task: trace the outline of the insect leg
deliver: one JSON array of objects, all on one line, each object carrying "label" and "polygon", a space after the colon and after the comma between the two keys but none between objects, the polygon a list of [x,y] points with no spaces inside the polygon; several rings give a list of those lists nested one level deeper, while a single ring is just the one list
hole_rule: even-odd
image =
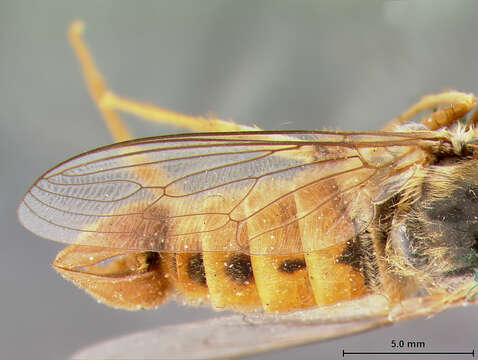
[{"label": "insect leg", "polygon": [[191,130],[197,132],[223,132],[261,130],[259,128],[242,125],[233,122],[220,119],[212,115],[207,117],[186,115],[152,105],[142,103],[132,100],[120,97],[109,91],[105,94],[102,105],[129,113],[157,123],[175,126]]},{"label": "insect leg", "polygon": [[[96,67],[88,49],[82,38],[82,33],[84,25],[81,21],[74,21],[69,28],[68,37],[82,68],[83,73],[90,95],[100,111],[107,126],[114,140],[117,142],[125,141],[133,138],[126,126],[118,115],[116,109],[112,107],[104,105],[104,100],[109,92],[103,79]],[[134,170],[139,179],[147,179],[152,176],[150,172],[139,169]],[[156,168],[155,176],[159,179],[164,174]],[[143,161],[148,161],[145,156]]]},{"label": "insect leg", "polygon": [[448,91],[438,94],[434,94],[425,96],[417,103],[411,107],[395,119],[385,126],[384,130],[387,131],[393,130],[396,126],[404,124],[408,122],[421,112],[428,110],[433,110],[441,106],[447,106],[438,110],[423,119],[421,123],[431,130],[436,130],[442,127],[449,126],[460,120],[464,116],[475,106],[476,100],[474,95],[456,91]]},{"label": "insect leg", "polygon": [[102,105],[103,100],[105,95],[108,91],[101,75],[97,69],[91,56],[82,38],[82,33],[84,26],[81,21],[74,21],[69,28],[68,37],[70,42],[82,68],[83,73],[90,95],[100,111],[107,126],[112,136],[116,142],[124,141],[132,138],[131,134],[113,109]]},{"label": "insect leg", "polygon": [[185,115],[156,106],[145,104],[118,96],[108,89],[99,71],[96,67],[89,51],[82,37],[83,23],[79,21],[75,21],[70,27],[69,34],[69,38],[78,59],[82,67],[83,73],[90,93],[93,99],[100,110],[115,140],[121,141],[131,137],[125,126],[121,121],[115,112],[115,110],[123,111],[157,123],[176,126],[199,132],[230,131],[237,131],[258,130],[258,128],[237,124],[231,121],[227,121],[219,119],[213,116],[206,117]]}]

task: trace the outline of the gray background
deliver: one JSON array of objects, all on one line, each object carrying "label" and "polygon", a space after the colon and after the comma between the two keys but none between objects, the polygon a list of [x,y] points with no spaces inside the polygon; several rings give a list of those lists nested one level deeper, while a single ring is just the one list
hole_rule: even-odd
[{"label": "gray background", "polygon": [[[417,1],[411,2],[353,1],[336,3],[332,1],[80,1],[34,1],[0,0],[0,226],[1,230],[0,273],[0,357],[4,359],[61,359],[89,343],[138,330],[214,316],[210,310],[184,308],[176,304],[169,304],[155,311],[132,313],[105,308],[61,278],[49,267],[56,253],[63,245],[37,238],[17,224],[15,209],[24,191],[46,169],[71,156],[112,141],[87,94],[76,63],[65,37],[67,26],[75,18],[82,18],[87,24],[86,38],[110,84],[118,93],[190,114],[204,114],[211,110],[222,117],[248,124],[255,123],[266,129],[319,129],[376,130],[423,94],[450,88],[478,92],[478,1]],[[391,339],[426,340],[428,350],[470,351],[475,345],[477,308],[463,308],[446,312],[428,320],[413,321],[361,335],[254,357],[258,359],[321,358],[340,358],[342,349],[350,351],[388,350]],[[149,136],[174,131],[128,119],[138,136]]]}]

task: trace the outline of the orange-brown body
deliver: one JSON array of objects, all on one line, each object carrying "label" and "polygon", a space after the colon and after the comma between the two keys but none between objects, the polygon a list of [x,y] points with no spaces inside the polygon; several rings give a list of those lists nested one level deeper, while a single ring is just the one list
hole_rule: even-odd
[{"label": "orange-brown body", "polygon": [[[72,246],[60,253],[54,265],[61,274],[83,288],[100,301],[114,307],[132,310],[158,307],[175,293],[186,303],[190,305],[210,304],[215,310],[256,311],[265,310],[269,312],[289,312],[360,297],[366,293],[363,276],[349,265],[342,264],[336,261],[341,255],[343,246],[338,246],[327,251],[315,253],[307,267],[304,263],[304,257],[272,256],[239,257],[235,254],[221,253],[161,254],[158,262],[142,269],[131,269],[127,261],[119,260],[109,265],[113,270],[98,274],[98,266],[92,267],[85,266],[75,272],[60,265],[69,251],[74,258],[79,252],[90,251],[89,258],[98,248],[81,246]],[[229,275],[231,267],[243,266],[230,261],[235,257],[249,263],[252,268],[249,280],[241,281],[236,280],[241,276],[240,269],[235,277]],[[132,254],[129,262],[136,262],[136,255]],[[104,253],[94,260],[103,260]],[[284,270],[285,264],[289,264],[290,269]],[[314,271],[309,270],[312,266]]]},{"label": "orange-brown body", "polygon": [[[478,211],[478,132],[475,128],[478,116],[469,116],[463,126],[458,121],[476,105],[475,95],[453,91],[428,96],[385,127],[385,132],[354,133],[309,131],[264,131],[214,118],[193,117],[120,98],[106,88],[81,38],[81,23],[74,23],[70,32],[70,38],[83,68],[91,94],[118,143],[80,155],[56,166],[37,180],[25,195],[18,211],[21,222],[38,235],[70,244],[55,258],[54,268],[98,300],[113,307],[131,310],[154,308],[175,297],[190,305],[208,305],[217,310],[282,314],[314,308],[325,309],[330,315],[319,315],[329,321],[353,321],[373,316],[377,327],[386,319],[414,317],[468,301],[467,292],[474,283],[473,273],[478,267]],[[115,113],[119,109],[159,122],[186,127],[197,133],[156,137],[128,141],[129,133]],[[436,110],[417,124],[411,125],[410,120],[421,111]],[[350,314],[341,314],[342,305]]]},{"label": "orange-brown body", "polygon": [[[365,285],[364,275],[351,265],[340,261],[348,244],[331,245],[327,249],[292,255],[251,255],[239,252],[217,252],[219,239],[207,235],[199,235],[204,252],[159,253],[154,262],[147,265],[145,253],[124,252],[112,249],[73,245],[62,251],[55,261],[54,266],[62,275],[71,280],[101,301],[115,307],[130,309],[152,308],[162,304],[174,294],[187,304],[194,305],[209,304],[217,310],[287,312],[325,305],[359,297],[369,292]],[[308,239],[320,236],[320,229],[330,227],[334,217],[332,213],[340,204],[332,203],[329,207],[321,209],[312,222],[300,224],[292,224],[261,236],[255,240],[248,253],[261,253],[261,247],[265,248],[288,237],[300,238],[305,248]],[[314,186],[302,196],[295,196],[273,206],[242,228],[241,235],[247,241],[249,230],[254,231],[254,225],[259,229],[265,222],[279,225],[296,214],[296,207],[302,206],[305,201],[319,201],[328,188]],[[233,231],[227,232],[222,230],[225,244],[235,236]],[[214,248],[208,252],[209,241]],[[83,245],[89,241],[82,238]]]}]

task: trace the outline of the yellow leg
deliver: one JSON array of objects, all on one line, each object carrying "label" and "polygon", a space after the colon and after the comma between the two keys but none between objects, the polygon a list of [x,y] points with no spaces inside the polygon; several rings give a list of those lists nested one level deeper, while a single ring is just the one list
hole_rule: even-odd
[{"label": "yellow leg", "polygon": [[458,121],[470,111],[476,105],[476,99],[474,95],[456,91],[449,91],[441,93],[425,96],[416,104],[411,107],[398,117],[389,123],[384,129],[386,131],[392,131],[396,126],[404,124],[410,121],[410,120],[421,112],[434,109],[441,106],[447,106],[434,112],[430,115],[422,119],[422,123],[431,130],[436,130],[442,127],[449,126]]},{"label": "yellow leg", "polygon": [[257,130],[257,128],[241,125],[215,118],[206,118],[198,116],[191,116],[178,113],[151,105],[144,104],[131,100],[119,97],[108,89],[100,73],[96,67],[88,49],[82,37],[82,33],[84,25],[81,21],[76,21],[70,26],[69,35],[69,39],[82,68],[83,74],[91,96],[98,107],[115,141],[123,141],[131,138],[131,135],[115,111],[123,111],[143,118],[158,123],[181,127],[198,132],[231,131],[238,131]]},{"label": "yellow leg", "polygon": [[82,68],[89,92],[93,100],[97,105],[102,115],[113,138],[116,142],[125,141],[132,138],[131,134],[113,109],[107,108],[101,106],[101,101],[107,91],[104,81],[101,75],[97,70],[93,60],[81,36],[84,26],[81,21],[76,21],[71,24],[68,34],[69,40],[72,46]]},{"label": "yellow leg", "polygon": [[116,109],[135,115],[154,122],[188,129],[197,132],[226,132],[241,131],[260,130],[256,127],[253,127],[237,124],[231,121],[227,121],[214,117],[191,116],[179,113],[159,107],[119,97],[112,92],[108,91],[105,95],[101,104],[107,108]]}]

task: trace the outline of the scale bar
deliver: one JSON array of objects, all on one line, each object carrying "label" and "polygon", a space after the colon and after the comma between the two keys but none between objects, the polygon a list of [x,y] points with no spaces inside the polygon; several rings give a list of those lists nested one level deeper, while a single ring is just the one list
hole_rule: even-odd
[{"label": "scale bar", "polygon": [[414,355],[471,355],[474,359],[475,352],[473,348],[473,351],[469,352],[409,352],[404,351],[402,352],[397,352],[399,351],[393,352],[350,352],[343,350],[342,351],[342,357],[345,357],[345,355],[400,355],[405,354],[409,355],[413,354]]}]

